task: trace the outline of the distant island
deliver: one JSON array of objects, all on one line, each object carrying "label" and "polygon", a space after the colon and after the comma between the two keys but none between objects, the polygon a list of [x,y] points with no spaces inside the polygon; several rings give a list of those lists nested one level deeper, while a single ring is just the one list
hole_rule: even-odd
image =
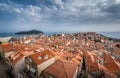
[{"label": "distant island", "polygon": [[28,31],[21,31],[14,34],[20,35],[29,34],[45,34],[41,31],[37,30],[30,30]]}]

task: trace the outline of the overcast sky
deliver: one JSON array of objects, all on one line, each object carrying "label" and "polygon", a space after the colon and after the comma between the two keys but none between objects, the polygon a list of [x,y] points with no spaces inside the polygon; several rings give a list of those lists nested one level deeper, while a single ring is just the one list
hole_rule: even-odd
[{"label": "overcast sky", "polygon": [[0,0],[0,32],[15,32],[23,30],[37,29],[46,32],[81,32],[86,31],[105,32],[119,32],[120,30],[120,0]]}]

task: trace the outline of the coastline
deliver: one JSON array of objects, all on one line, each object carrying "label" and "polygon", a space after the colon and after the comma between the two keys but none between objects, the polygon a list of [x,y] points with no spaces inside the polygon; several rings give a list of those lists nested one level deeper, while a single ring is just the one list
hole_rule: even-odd
[{"label": "coastline", "polygon": [[[101,34],[108,37],[111,37],[111,38],[117,38],[117,39],[120,39],[120,32],[95,32],[99,34]],[[0,38],[4,38],[4,37],[17,37],[17,36],[20,37],[20,36],[29,36],[29,35],[16,35],[15,32],[9,32],[9,33],[0,33]],[[62,32],[45,32],[44,35],[52,35],[57,33],[62,33]],[[70,33],[76,33],[76,32],[68,32],[70,34]],[[64,32],[63,33],[64,33]]]}]

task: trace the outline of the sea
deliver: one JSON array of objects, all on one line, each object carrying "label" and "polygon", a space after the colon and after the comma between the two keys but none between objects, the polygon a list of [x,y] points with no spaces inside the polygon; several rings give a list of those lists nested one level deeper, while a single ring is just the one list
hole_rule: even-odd
[{"label": "sea", "polygon": [[[108,37],[115,38],[116,38],[120,39],[120,32],[95,32],[106,36]],[[15,36],[20,36],[22,35],[17,35],[13,32],[8,32],[6,33],[0,33],[0,37]],[[44,35],[52,35],[56,33],[60,33],[58,32],[44,32]],[[69,31],[69,33],[70,33],[70,32]]]}]

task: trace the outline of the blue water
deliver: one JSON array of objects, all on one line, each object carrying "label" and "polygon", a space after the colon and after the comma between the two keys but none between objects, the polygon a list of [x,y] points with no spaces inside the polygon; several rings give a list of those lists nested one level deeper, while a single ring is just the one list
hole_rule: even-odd
[{"label": "blue water", "polygon": [[[114,38],[119,38],[120,40],[120,32],[96,32],[106,36]],[[0,33],[0,37],[13,36],[18,36],[20,35],[15,35],[14,32],[11,32],[7,33]],[[46,32],[43,34],[48,35],[52,35],[58,32]]]},{"label": "blue water", "polygon": [[0,33],[0,37],[12,36],[14,36],[16,35],[12,32],[8,32],[10,33]]},{"label": "blue water", "polygon": [[[10,33],[0,33],[0,37],[13,36],[24,36],[22,35],[17,35],[13,32],[8,32]],[[47,32],[43,34],[46,35],[52,35],[58,32]]]},{"label": "blue water", "polygon": [[108,37],[117,38],[119,38],[120,40],[120,32],[97,32]]}]

